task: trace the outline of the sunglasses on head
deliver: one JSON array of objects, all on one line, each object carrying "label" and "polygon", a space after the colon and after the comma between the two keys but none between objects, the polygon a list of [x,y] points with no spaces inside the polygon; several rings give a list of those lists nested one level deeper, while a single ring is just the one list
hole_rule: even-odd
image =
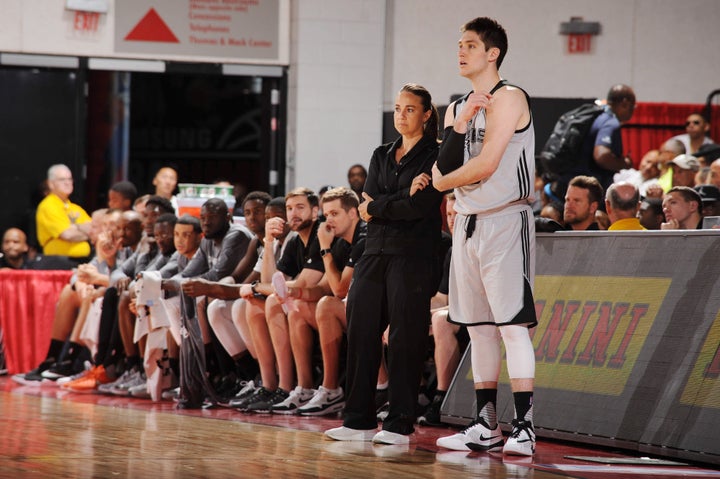
[{"label": "sunglasses on head", "polygon": [[685,123],[685,127],[692,125],[696,125],[696,126],[701,124],[702,123],[698,120],[690,120]]}]

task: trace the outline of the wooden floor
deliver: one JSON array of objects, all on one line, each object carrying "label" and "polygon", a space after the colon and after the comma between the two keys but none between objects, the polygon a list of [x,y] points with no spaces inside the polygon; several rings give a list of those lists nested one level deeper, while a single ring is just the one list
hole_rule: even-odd
[{"label": "wooden floor", "polygon": [[69,393],[52,385],[22,386],[7,377],[0,377],[0,477],[5,478],[158,478],[171,477],[194,478],[364,478],[452,478],[477,477],[486,478],[635,478],[720,477],[720,471],[691,466],[639,465],[611,465],[565,458],[571,456],[632,458],[622,453],[540,440],[535,458],[513,458],[487,454],[439,451],[435,444],[436,437],[452,433],[451,429],[418,427],[415,436],[417,444],[405,447],[339,442],[324,439],[321,431],[341,424],[339,419],[303,418],[292,416],[252,415],[225,409],[178,411],[172,402],[153,403],[147,400]]}]

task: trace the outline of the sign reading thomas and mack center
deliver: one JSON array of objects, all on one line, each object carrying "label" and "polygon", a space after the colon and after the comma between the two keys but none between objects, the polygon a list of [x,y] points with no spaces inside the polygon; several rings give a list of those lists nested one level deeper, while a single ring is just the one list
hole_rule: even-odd
[{"label": "sign reading thomas and mack center", "polygon": [[120,53],[135,53],[164,56],[229,58],[235,60],[279,62],[280,0],[123,0],[115,2],[115,52]]}]

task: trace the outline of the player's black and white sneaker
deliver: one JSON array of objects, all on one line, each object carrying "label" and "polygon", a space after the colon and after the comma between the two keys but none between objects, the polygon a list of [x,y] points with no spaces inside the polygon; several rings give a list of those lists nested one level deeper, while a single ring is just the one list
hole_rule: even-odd
[{"label": "player's black and white sneaker", "polygon": [[502,447],[504,443],[503,437],[499,425],[494,428],[490,428],[483,418],[478,418],[462,431],[453,435],[440,438],[436,441],[437,446],[459,451],[499,451]]},{"label": "player's black and white sneaker", "polygon": [[527,456],[532,456],[535,452],[535,446],[536,440],[533,426],[531,421],[520,421],[516,419],[512,421],[513,429],[503,449],[504,454]]}]

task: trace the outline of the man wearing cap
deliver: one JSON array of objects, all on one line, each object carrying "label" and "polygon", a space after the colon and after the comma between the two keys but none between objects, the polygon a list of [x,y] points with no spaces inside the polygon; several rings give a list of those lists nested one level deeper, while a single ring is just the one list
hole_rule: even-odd
[{"label": "man wearing cap", "polygon": [[672,187],[681,186],[694,187],[695,181],[695,175],[700,168],[700,163],[694,156],[687,154],[683,154],[675,157],[669,164],[673,166]]},{"label": "man wearing cap", "polygon": [[705,184],[703,185],[699,185],[694,188],[696,192],[700,195],[702,202],[702,213],[703,217],[712,216],[720,216],[720,189],[714,185]]},{"label": "man wearing cap", "polygon": [[702,166],[709,166],[716,160],[720,157],[720,145],[712,143],[702,145],[699,149],[694,155],[698,160]]}]

